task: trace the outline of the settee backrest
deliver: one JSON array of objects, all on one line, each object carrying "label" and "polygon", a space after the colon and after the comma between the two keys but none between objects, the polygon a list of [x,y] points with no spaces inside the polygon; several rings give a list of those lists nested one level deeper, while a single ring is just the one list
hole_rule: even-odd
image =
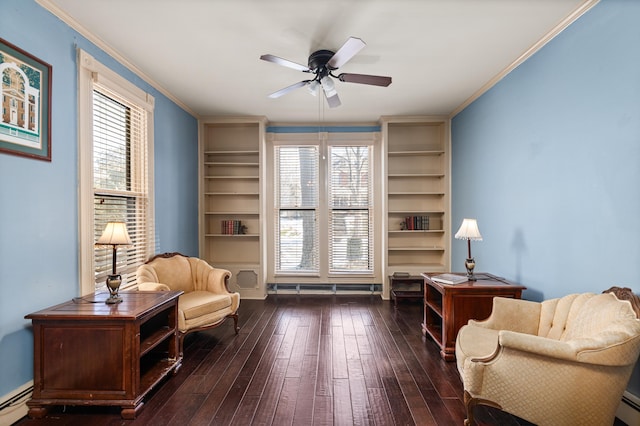
[{"label": "settee backrest", "polygon": [[180,290],[186,292],[190,292],[194,290],[194,283],[192,275],[191,264],[190,258],[180,255],[176,255],[169,258],[159,257],[140,267],[139,274],[143,275],[143,282],[147,281],[151,277],[155,278],[155,282],[165,284],[173,290]]},{"label": "settee backrest", "polygon": [[548,300],[541,303],[541,312],[538,335],[545,337],[563,341],[591,338],[608,330],[620,329],[620,325],[635,321],[638,324],[632,324],[631,329],[637,329],[640,325],[633,309],[628,301],[619,301],[613,293],[598,294],[583,293],[567,295],[561,298]]}]

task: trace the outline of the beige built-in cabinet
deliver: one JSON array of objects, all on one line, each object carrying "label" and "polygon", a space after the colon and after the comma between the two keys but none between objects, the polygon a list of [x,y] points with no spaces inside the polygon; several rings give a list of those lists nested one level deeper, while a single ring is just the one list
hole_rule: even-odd
[{"label": "beige built-in cabinet", "polygon": [[265,293],[264,278],[263,198],[264,168],[261,163],[265,134],[266,120],[262,117],[226,117],[205,119],[201,121],[201,143],[200,150],[201,166],[200,233],[200,256],[213,266],[230,270],[233,275],[229,283],[233,289],[241,292],[243,297],[263,298]]},{"label": "beige built-in cabinet", "polygon": [[[381,121],[385,151],[386,203],[386,234],[384,251],[386,276],[399,272],[406,272],[412,275],[418,275],[423,272],[444,272],[449,270],[450,259],[449,242],[450,214],[450,199],[449,122],[448,118],[430,117],[383,117]],[[384,290],[390,290],[388,284]]]},{"label": "beige built-in cabinet", "polygon": [[[201,143],[200,256],[216,267],[229,269],[233,274],[230,285],[247,298],[263,298],[266,294],[266,242],[264,221],[267,220],[265,196],[270,193],[266,186],[264,157],[266,121],[264,117],[233,117],[201,119]],[[449,271],[449,238],[450,219],[449,214],[450,167],[449,154],[449,119],[439,117],[381,117],[381,128],[383,147],[383,172],[379,182],[385,189],[383,223],[375,228],[384,233],[382,255],[378,257],[383,266],[382,276],[387,277],[395,272],[407,272],[414,276],[424,272]],[[245,233],[235,233],[225,230],[225,221],[240,221],[246,228]],[[389,298],[390,283],[383,284],[383,298]],[[407,218],[417,218],[411,226],[407,224]]]}]

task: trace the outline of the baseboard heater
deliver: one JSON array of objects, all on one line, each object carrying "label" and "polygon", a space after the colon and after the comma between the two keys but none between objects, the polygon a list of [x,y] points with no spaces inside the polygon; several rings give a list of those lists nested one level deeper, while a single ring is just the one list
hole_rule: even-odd
[{"label": "baseboard heater", "polygon": [[617,411],[616,416],[619,420],[622,420],[625,424],[630,425],[640,425],[640,397],[637,396],[626,390],[623,395],[622,401]]},{"label": "baseboard heater", "polygon": [[267,283],[267,292],[270,294],[300,294],[304,293],[309,294],[380,294],[382,291],[382,284],[367,283],[357,284],[333,284],[329,283],[325,284],[287,283]]},{"label": "baseboard heater", "polygon": [[0,402],[0,424],[12,424],[16,422],[27,414],[28,408],[25,403],[31,398],[33,390],[33,381],[30,382],[13,391],[12,393],[4,396]]}]

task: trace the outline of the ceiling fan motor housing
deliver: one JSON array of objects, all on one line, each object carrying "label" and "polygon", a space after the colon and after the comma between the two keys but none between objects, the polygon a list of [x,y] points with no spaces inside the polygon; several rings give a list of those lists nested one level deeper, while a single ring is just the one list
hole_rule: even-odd
[{"label": "ceiling fan motor housing", "polygon": [[334,56],[335,52],[328,50],[319,50],[312,53],[309,57],[308,62],[308,66],[311,71],[317,74],[319,74],[320,78],[326,76],[329,72],[338,68],[333,68],[327,65],[330,59]]}]

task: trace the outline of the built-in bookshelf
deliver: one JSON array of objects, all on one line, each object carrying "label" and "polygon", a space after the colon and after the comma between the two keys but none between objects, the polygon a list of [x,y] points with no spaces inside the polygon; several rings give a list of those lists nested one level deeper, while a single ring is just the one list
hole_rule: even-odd
[{"label": "built-in bookshelf", "polygon": [[[449,269],[449,120],[445,118],[423,117],[382,117],[382,130],[385,143],[386,208],[385,277],[397,272],[407,272],[413,275],[418,275],[422,272],[443,272]],[[388,284],[384,292],[388,292]]]},{"label": "built-in bookshelf", "polygon": [[264,271],[261,208],[261,185],[263,184],[261,162],[265,131],[265,119],[261,117],[237,117],[235,118],[211,118],[202,120],[201,125],[201,217],[201,233],[200,256],[213,266],[230,270],[233,275],[230,282],[233,289],[241,292],[243,297],[264,297],[263,279]]}]

